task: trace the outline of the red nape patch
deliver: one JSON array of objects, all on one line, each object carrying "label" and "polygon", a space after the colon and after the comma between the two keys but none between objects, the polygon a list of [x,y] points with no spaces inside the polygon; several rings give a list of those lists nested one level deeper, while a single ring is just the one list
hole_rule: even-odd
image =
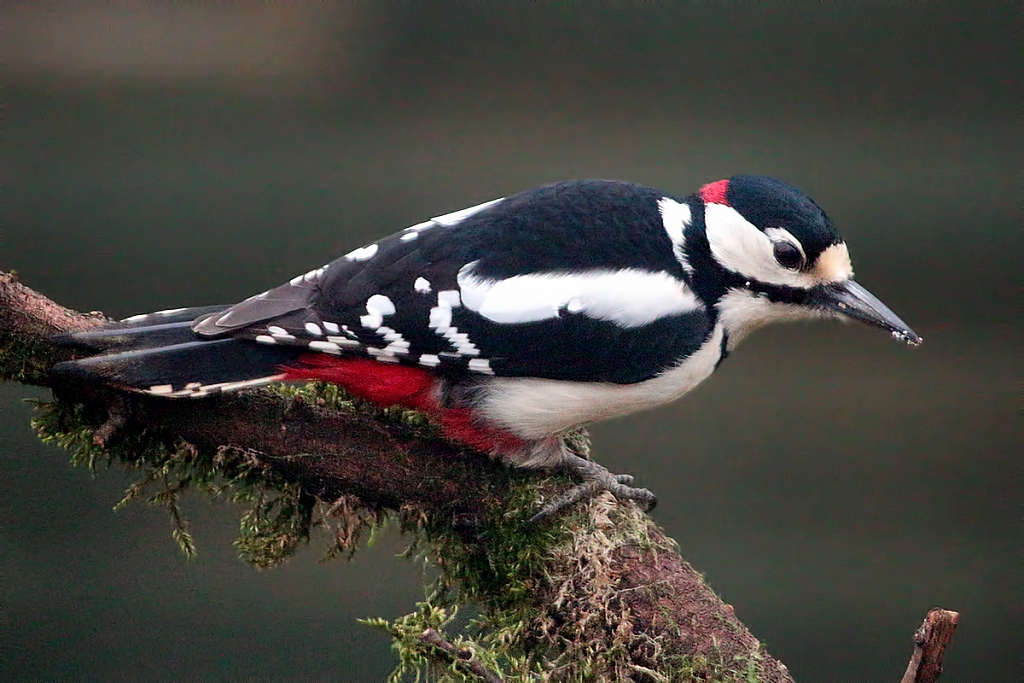
[{"label": "red nape patch", "polygon": [[425,370],[362,358],[340,358],[318,353],[302,355],[297,366],[284,366],[285,380],[324,381],[342,386],[354,395],[384,407],[399,406],[428,411],[437,407],[433,389],[437,380]]},{"label": "red nape patch", "polygon": [[699,195],[704,202],[724,205],[729,206],[726,196],[729,182],[727,179],[707,184],[700,188]]}]

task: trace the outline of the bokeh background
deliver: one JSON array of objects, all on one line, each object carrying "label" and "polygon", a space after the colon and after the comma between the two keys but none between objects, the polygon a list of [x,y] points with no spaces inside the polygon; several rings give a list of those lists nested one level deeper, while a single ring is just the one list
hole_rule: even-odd
[{"label": "bokeh background", "polygon": [[[1020,680],[1023,644],[1020,421],[1016,412],[1020,349],[1020,32],[1017,3],[370,3],[132,4],[4,2],[0,267],[66,305],[120,317],[156,309],[239,300],[380,236],[429,217],[565,177],[619,177],[683,193],[740,171],[775,175],[800,186],[824,206],[851,244],[859,279],[925,336],[924,347],[909,351],[875,330],[852,325],[800,325],[758,332],[700,389],[675,405],[593,428],[598,455],[614,471],[631,471],[660,495],[655,516],[743,620],[802,681],[896,681],[910,656],[912,632],[933,605],[963,612],[943,680],[980,682]],[[26,398],[45,394],[21,386],[2,386],[0,398],[0,679],[24,681],[381,681],[393,664],[387,637],[355,622],[358,617],[403,615],[422,594],[419,569],[395,556],[403,541],[393,532],[349,562],[319,563],[320,549],[310,547],[284,568],[261,573],[239,562],[231,546],[239,512],[227,504],[188,500],[201,556],[189,563],[177,552],[162,512],[139,505],[111,512],[130,477],[116,470],[94,477],[69,467],[65,453],[34,440]]]}]

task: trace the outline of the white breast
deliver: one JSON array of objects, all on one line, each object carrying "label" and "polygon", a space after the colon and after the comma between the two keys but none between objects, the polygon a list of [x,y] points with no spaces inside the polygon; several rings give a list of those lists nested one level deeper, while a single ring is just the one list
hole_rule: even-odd
[{"label": "white breast", "polygon": [[495,378],[488,383],[488,390],[482,403],[475,409],[487,420],[527,440],[542,439],[581,425],[658,406],[676,399],[693,388],[712,373],[721,356],[722,327],[718,324],[709,338],[697,351],[676,366],[649,380],[633,384],[621,384],[594,382],[575,382],[530,378]]}]

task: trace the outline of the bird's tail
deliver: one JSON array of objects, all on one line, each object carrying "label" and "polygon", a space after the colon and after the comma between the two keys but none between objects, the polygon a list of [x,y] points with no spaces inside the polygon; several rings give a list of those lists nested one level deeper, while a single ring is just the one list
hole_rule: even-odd
[{"label": "bird's tail", "polygon": [[285,378],[282,366],[295,360],[301,353],[302,349],[279,346],[265,346],[241,339],[208,339],[193,333],[193,324],[198,320],[225,310],[227,305],[196,308],[178,309],[133,317],[100,329],[61,335],[55,338],[56,343],[95,353],[87,358],[59,363],[53,369],[54,375],[71,379],[98,381],[145,393],[174,397],[198,397],[262,385]]}]

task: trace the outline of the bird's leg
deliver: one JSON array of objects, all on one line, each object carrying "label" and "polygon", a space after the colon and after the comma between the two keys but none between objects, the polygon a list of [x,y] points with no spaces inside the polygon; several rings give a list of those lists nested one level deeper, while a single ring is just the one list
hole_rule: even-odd
[{"label": "bird's leg", "polygon": [[629,475],[615,475],[599,464],[571,453],[565,453],[562,466],[581,478],[582,482],[546,504],[530,518],[529,523],[536,523],[548,518],[574,503],[593,497],[602,491],[607,491],[620,500],[632,500],[637,502],[648,511],[654,508],[657,501],[653,493],[647,489],[629,486],[633,483],[633,477]]}]

